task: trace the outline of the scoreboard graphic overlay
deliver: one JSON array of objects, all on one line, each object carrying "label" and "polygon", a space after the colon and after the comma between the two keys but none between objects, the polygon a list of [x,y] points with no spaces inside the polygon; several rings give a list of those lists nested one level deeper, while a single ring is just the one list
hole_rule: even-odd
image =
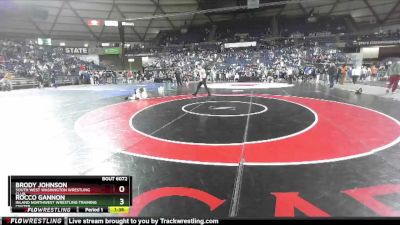
[{"label": "scoreboard graphic overlay", "polygon": [[70,213],[74,212],[83,213],[102,213],[123,212],[128,211],[132,203],[131,192],[132,182],[131,176],[39,176],[9,176],[9,204],[12,212],[43,213]]}]

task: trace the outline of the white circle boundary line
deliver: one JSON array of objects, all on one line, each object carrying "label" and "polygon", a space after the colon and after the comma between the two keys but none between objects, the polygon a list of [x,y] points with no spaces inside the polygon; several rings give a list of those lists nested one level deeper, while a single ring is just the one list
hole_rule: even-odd
[{"label": "white circle boundary line", "polygon": [[[309,165],[316,164],[329,163],[348,160],[367,156],[372,155],[376,153],[391,147],[399,143],[400,141],[400,136],[391,142],[387,144],[364,153],[357,154],[349,156],[335,158],[331,159],[323,160],[316,160],[296,162],[287,162],[265,163],[257,163],[245,162],[244,164],[248,166],[288,166]],[[393,121],[400,126],[400,121],[390,116],[376,110],[361,106],[353,104],[342,102],[332,100],[312,98],[311,97],[289,96],[292,97],[324,101],[328,102],[332,102],[349,106],[356,107],[374,112],[379,114]],[[218,96],[248,96],[248,94],[243,94],[241,95],[215,95]],[[282,97],[286,97],[288,96],[274,95],[269,94],[269,96]]]},{"label": "white circle boundary line", "polygon": [[257,105],[265,109],[262,110],[257,112],[242,114],[205,114],[193,112],[186,110],[185,107],[193,105],[198,104],[213,102],[217,103],[220,102],[231,102],[248,104],[250,105],[250,102],[234,101],[209,101],[205,102],[200,102],[192,103],[182,106],[182,111],[189,114],[201,116],[218,117],[236,117],[249,116],[265,113],[268,109],[269,108],[265,106],[257,103],[251,103],[252,104]]},{"label": "white circle boundary line", "polygon": [[233,163],[213,162],[206,162],[190,160],[174,159],[162,157],[152,156],[137,153],[129,152],[125,151],[127,150],[122,150],[120,153],[124,154],[138,157],[143,158],[156,160],[168,162],[181,163],[199,165],[219,166],[237,166],[239,165],[239,161],[238,163]]},{"label": "white circle boundary line", "polygon": [[[248,163],[244,162],[244,165],[251,166],[296,166],[318,164],[335,162],[359,158],[371,155],[386,149],[395,145],[400,142],[400,136],[396,139],[388,144],[372,150],[368,152],[345,157],[341,157],[327,160],[301,161],[299,162],[288,162],[266,163]],[[127,149],[119,151],[123,154],[144,158],[163,161],[168,162],[174,162],[181,163],[198,165],[215,166],[236,166],[240,163],[231,163],[205,162],[190,160],[183,160],[166,158],[158,157],[135,153],[128,152]],[[357,105],[331,100],[313,98],[309,97],[291,96],[292,97],[324,101],[347,105],[360,108],[374,112],[382,115],[390,119],[396,123],[400,126],[400,122],[396,119],[390,116],[376,110]],[[97,109],[86,113],[77,120],[75,126],[74,124],[74,129],[78,134],[80,136],[83,138],[80,134],[79,130],[76,126],[78,121],[79,121],[87,114],[92,112]],[[106,108],[117,105],[122,104],[127,102],[122,102],[100,107],[102,108]],[[158,98],[186,96],[186,95],[178,95],[174,96],[165,96],[155,97],[151,99]],[[240,95],[236,95],[232,94],[228,95],[213,95],[218,96],[249,96],[244,94]],[[286,97],[284,96],[267,94],[270,96]]]},{"label": "white circle boundary line", "polygon": [[[264,140],[236,143],[214,144],[206,143],[184,142],[165,139],[160,138],[152,136],[138,130],[133,126],[132,121],[135,116],[139,113],[149,108],[156,106],[160,104],[168,103],[173,101],[177,101],[181,100],[190,99],[190,96],[189,98],[175,99],[148,106],[140,110],[133,114],[129,120],[129,125],[133,131],[134,131],[145,136],[159,141],[168,142],[176,144],[196,145],[207,146],[240,146],[244,144],[254,144],[270,142],[284,139],[293,137],[301,134],[306,132],[311,129],[318,123],[319,119],[317,113],[308,107],[292,101],[272,98],[268,98],[274,100],[283,101],[298,105],[307,109],[314,114],[314,122],[310,125],[302,130],[292,134],[275,138],[268,139]],[[261,98],[267,98],[265,97],[258,97]],[[225,95],[228,96],[230,95]]]}]

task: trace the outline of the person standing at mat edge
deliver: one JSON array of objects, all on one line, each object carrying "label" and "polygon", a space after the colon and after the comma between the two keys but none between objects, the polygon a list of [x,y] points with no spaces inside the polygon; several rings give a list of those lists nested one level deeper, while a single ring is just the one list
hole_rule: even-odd
[{"label": "person standing at mat edge", "polygon": [[343,85],[344,81],[346,80],[346,76],[348,71],[348,68],[346,64],[343,64],[341,68],[341,73],[339,79],[339,84]]},{"label": "person standing at mat edge", "polygon": [[333,63],[331,63],[328,69],[329,83],[329,87],[332,88],[333,88],[335,79],[336,79],[337,69],[335,64]]},{"label": "person standing at mat edge", "polygon": [[181,76],[181,72],[179,68],[176,68],[174,74],[175,72],[176,83],[177,81],[177,86],[181,86],[183,85],[182,82]]},{"label": "person standing at mat edge", "polygon": [[197,74],[198,73],[200,77],[200,81],[197,86],[196,92],[191,95],[196,96],[198,92],[202,85],[204,85],[205,88],[208,93],[208,96],[211,96],[210,92],[207,86],[207,75],[205,69],[203,67],[199,66],[197,70]]},{"label": "person standing at mat edge", "polygon": [[387,74],[389,77],[389,83],[388,87],[386,91],[388,93],[389,93],[391,88],[393,94],[396,90],[397,89],[400,78],[400,60],[399,60],[395,62],[388,68]]}]

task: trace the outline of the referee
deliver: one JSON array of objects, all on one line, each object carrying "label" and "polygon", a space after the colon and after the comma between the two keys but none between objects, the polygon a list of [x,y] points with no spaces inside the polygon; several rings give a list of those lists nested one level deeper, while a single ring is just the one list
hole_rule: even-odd
[{"label": "referee", "polygon": [[208,93],[208,96],[211,96],[210,92],[207,86],[207,75],[205,69],[200,66],[199,67],[197,70],[197,72],[200,76],[200,80],[201,79],[197,86],[196,92],[191,95],[196,96],[198,92],[202,85],[204,85],[205,88]]}]

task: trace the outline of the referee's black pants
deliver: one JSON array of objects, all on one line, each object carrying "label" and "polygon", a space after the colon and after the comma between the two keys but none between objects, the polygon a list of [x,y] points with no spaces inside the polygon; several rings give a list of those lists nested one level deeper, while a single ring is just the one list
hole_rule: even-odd
[{"label": "referee's black pants", "polygon": [[197,95],[198,92],[202,85],[204,85],[205,88],[208,93],[209,97],[211,95],[209,90],[207,86],[207,79],[205,79],[207,78],[203,79],[198,83],[196,91],[193,95]]}]

